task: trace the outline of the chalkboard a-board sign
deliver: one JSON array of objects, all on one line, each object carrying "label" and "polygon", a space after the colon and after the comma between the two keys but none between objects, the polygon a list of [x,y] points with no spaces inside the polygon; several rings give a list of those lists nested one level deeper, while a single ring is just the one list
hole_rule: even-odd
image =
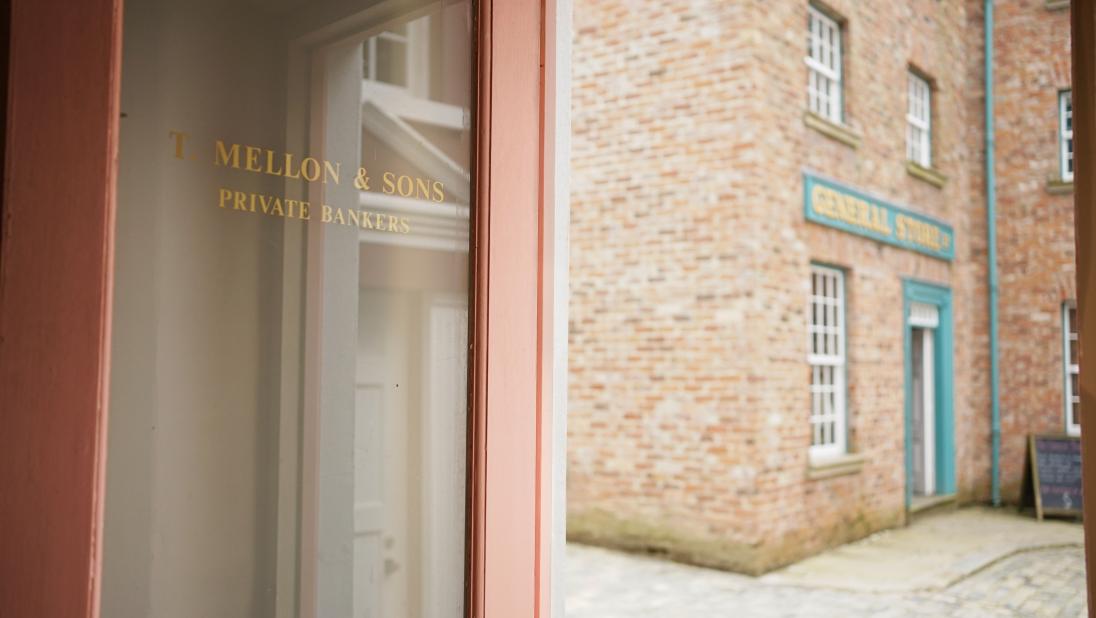
[{"label": "chalkboard a-board sign", "polygon": [[1041,520],[1046,515],[1080,515],[1082,507],[1081,472],[1081,450],[1079,437],[1062,435],[1028,435],[1027,464],[1025,468],[1022,504],[1030,505],[1034,502],[1037,518]]}]

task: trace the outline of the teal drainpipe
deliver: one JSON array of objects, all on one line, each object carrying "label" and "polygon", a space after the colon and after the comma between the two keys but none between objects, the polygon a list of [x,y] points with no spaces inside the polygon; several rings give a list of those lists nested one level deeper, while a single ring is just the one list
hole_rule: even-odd
[{"label": "teal drainpipe", "polygon": [[999,472],[1001,435],[998,336],[998,280],[997,261],[995,153],[993,80],[993,31],[994,27],[993,0],[984,0],[984,14],[985,150],[985,160],[987,215],[988,272],[989,280],[989,317],[991,408],[991,490],[993,506],[1000,506],[1001,502]]}]

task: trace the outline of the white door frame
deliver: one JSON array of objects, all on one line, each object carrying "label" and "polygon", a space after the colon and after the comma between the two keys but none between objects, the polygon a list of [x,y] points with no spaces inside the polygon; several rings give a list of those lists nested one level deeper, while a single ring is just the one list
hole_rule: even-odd
[{"label": "white door frame", "polygon": [[936,329],[924,328],[921,336],[922,380],[922,406],[924,462],[922,483],[925,495],[934,495],[936,491],[936,454],[937,448],[935,426],[935,360],[934,360]]},{"label": "white door frame", "polygon": [[[920,345],[921,374],[922,434],[923,462],[920,479],[924,495],[934,495],[936,491],[936,461],[938,450],[936,431],[936,342],[939,324],[939,309],[934,305],[916,302],[910,305],[908,328],[921,330]],[[913,346],[918,344],[918,339],[911,336]]]}]

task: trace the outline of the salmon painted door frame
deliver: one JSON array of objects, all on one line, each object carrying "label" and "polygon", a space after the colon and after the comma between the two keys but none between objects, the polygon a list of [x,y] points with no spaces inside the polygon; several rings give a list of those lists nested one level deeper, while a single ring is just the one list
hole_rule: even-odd
[{"label": "salmon painted door frame", "polygon": [[0,239],[0,616],[68,617],[95,616],[98,603],[108,373],[114,201],[119,103],[121,0],[11,0],[2,235]]},{"label": "salmon painted door frame", "polygon": [[477,199],[474,225],[474,358],[470,373],[473,418],[471,516],[471,614],[488,617],[549,616],[551,535],[553,356],[554,222],[555,2],[551,0],[480,0],[478,13],[477,106],[478,143],[473,190]]},{"label": "salmon painted door frame", "polygon": [[[11,29],[0,262],[0,616],[98,617],[106,441],[113,242],[121,67],[122,0],[11,0]],[[554,224],[555,2],[551,0],[482,0],[478,7],[476,206],[474,234],[473,334],[470,367],[472,413],[469,588],[471,614],[478,617],[548,616],[551,535],[553,365],[555,228]]]}]

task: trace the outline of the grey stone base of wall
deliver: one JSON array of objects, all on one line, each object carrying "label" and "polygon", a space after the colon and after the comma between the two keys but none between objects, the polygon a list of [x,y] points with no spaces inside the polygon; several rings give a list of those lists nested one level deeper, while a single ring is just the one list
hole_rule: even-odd
[{"label": "grey stone base of wall", "polygon": [[839,524],[823,529],[800,530],[793,534],[752,544],[699,535],[673,525],[620,516],[600,509],[568,513],[567,537],[569,542],[598,546],[634,553],[656,556],[682,563],[756,576],[788,565],[833,547],[858,540],[876,532],[905,525],[906,515],[903,510],[869,515],[862,513],[853,514]]}]

